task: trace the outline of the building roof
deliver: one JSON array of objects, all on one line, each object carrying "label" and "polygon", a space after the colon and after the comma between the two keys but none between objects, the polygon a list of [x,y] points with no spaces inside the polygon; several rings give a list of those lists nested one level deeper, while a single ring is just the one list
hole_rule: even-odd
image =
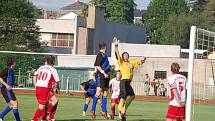
[{"label": "building roof", "polygon": [[74,11],[81,10],[82,6],[87,4],[84,4],[86,3],[81,2],[78,0],[77,1],[73,3],[68,5],[61,8],[61,10],[67,10],[71,11],[76,10]]}]

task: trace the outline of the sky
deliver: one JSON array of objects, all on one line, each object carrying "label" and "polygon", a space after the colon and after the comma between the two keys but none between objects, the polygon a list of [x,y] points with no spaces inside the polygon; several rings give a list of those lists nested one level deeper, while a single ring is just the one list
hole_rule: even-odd
[{"label": "sky", "polygon": [[[29,0],[33,2],[33,4],[39,8],[41,8],[47,10],[58,10],[62,7],[66,5],[70,4],[76,1],[77,0]],[[150,2],[150,0],[135,0],[136,5],[137,3],[137,8],[140,9],[146,9],[148,5]],[[90,0],[81,0],[79,1],[86,2],[86,3]]]}]

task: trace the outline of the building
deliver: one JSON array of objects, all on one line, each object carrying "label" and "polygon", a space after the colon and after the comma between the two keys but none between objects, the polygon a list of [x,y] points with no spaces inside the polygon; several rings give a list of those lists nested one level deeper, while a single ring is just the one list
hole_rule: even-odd
[{"label": "building", "polygon": [[103,41],[108,44],[108,53],[111,54],[111,47],[112,39],[115,37],[119,38],[122,42],[127,43],[133,43],[142,44],[146,43],[146,32],[144,28],[133,25],[115,23],[111,22],[107,22],[104,17],[104,8],[95,7],[94,5],[89,5],[88,9],[88,17],[79,17],[78,14],[72,11],[56,19],[38,19],[36,24],[40,27],[41,41],[49,48],[50,52],[58,53],[75,54],[90,55],[97,54],[99,50],[98,49],[98,44]]}]

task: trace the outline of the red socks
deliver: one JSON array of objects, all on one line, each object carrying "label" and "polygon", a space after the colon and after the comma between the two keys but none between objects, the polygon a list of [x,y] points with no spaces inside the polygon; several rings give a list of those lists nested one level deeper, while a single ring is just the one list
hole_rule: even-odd
[{"label": "red socks", "polygon": [[111,106],[112,115],[114,116],[115,114],[115,106]]},{"label": "red socks", "polygon": [[56,104],[51,112],[50,117],[50,119],[54,119],[55,114],[57,109],[57,105],[59,104]]},{"label": "red socks", "polygon": [[42,110],[38,108],[36,111],[32,120],[34,121],[38,121],[38,120],[41,116],[44,110]]},{"label": "red socks", "polygon": [[48,108],[47,113],[49,113],[49,115],[54,107],[51,103]]}]

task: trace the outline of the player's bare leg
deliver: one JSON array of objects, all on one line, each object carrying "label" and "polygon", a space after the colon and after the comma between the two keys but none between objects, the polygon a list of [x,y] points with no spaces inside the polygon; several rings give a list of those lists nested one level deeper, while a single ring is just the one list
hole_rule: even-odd
[{"label": "player's bare leg", "polygon": [[16,121],[21,121],[20,116],[18,110],[18,101],[16,99],[15,101],[11,100],[10,103],[13,109],[13,113],[16,119]]},{"label": "player's bare leg", "polygon": [[57,106],[58,100],[56,95],[53,95],[50,100],[51,100],[51,102],[48,108],[47,113],[47,120],[49,121],[50,119],[50,115],[53,110],[55,106],[56,104]]},{"label": "player's bare leg", "polygon": [[166,119],[166,121],[174,121],[171,119]]},{"label": "player's bare leg", "polygon": [[125,99],[121,98],[118,106],[119,112],[119,119],[122,120],[126,118],[125,115]]}]

